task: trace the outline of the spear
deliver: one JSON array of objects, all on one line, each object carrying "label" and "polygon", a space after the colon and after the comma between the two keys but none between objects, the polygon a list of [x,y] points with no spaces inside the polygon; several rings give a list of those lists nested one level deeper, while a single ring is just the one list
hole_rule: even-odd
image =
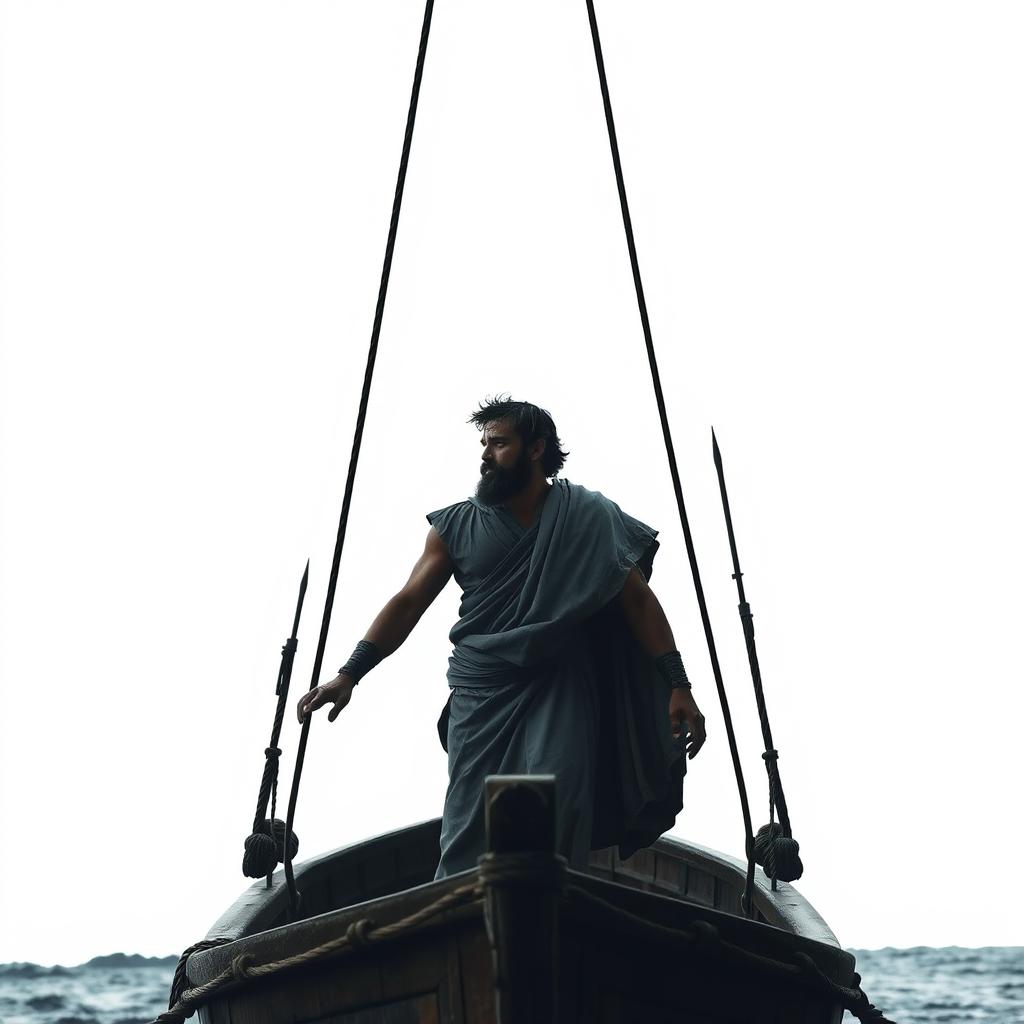
[{"label": "spear", "polygon": [[[736,583],[739,599],[739,608],[762,733],[765,746],[764,759],[768,777],[771,814],[769,824],[758,831],[755,841],[755,858],[772,877],[773,889],[776,877],[791,882],[802,875],[802,865],[798,856],[799,844],[793,839],[789,815],[778,768],[778,751],[774,746],[765,702],[750,606],[746,599],[728,498],[721,455],[716,436],[712,428],[714,458],[725,517],[734,572],[732,576]],[[774,810],[778,808],[779,826],[774,823]]]},{"label": "spear", "polygon": [[[301,580],[291,635],[283,645],[275,690],[278,700],[269,746],[265,750],[266,757],[252,833],[246,840],[243,861],[243,874],[251,878],[267,877],[267,887],[270,888],[272,873],[278,862],[285,861],[285,837],[287,831],[290,856],[297,852],[298,842],[296,837],[286,829],[285,822],[275,818],[278,773],[281,750],[277,745],[282,726],[294,660],[297,649],[297,633],[308,582],[309,560]],[[268,802],[271,802],[270,819],[266,818]]]}]

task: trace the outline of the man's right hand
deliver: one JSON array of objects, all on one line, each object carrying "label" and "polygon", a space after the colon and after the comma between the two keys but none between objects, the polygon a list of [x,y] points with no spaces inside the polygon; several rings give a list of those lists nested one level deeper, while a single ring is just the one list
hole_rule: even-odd
[{"label": "man's right hand", "polygon": [[319,685],[311,689],[300,698],[297,705],[297,716],[300,724],[317,708],[332,702],[334,706],[328,715],[328,721],[333,722],[349,702],[355,683],[352,678],[344,674],[340,674],[328,683]]}]

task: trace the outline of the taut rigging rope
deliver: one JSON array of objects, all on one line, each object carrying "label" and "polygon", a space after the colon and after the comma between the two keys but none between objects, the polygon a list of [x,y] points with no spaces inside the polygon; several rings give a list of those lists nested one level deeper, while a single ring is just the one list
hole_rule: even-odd
[{"label": "taut rigging rope", "polygon": [[593,0],[586,0],[611,152],[639,311],[674,490],[695,589],[724,720],[740,799],[745,832],[745,848],[748,860],[748,873],[743,901],[745,913],[752,913],[751,897],[753,884],[753,833],[746,791],[727,697],[724,686],[683,497],[656,359],[624,182],[608,86]]},{"label": "taut rigging rope", "polygon": [[[433,0],[426,0],[413,83],[376,307],[367,359],[336,542],[318,643],[312,671],[310,690],[316,686],[320,676],[335,594],[367,408],[399,220],[433,8]],[[303,722],[296,756],[288,807],[285,836],[292,834],[298,792],[311,718],[307,716]],[[291,912],[299,912],[299,894],[295,884],[290,847],[286,848],[284,864]]]},{"label": "taut rigging rope", "polygon": [[[608,87],[593,0],[586,0],[615,174],[638,304],[672,480],[698,602],[725,724],[744,819],[745,845],[749,866],[744,902],[744,911],[751,914],[750,896],[753,884],[753,834],[745,786],[729,708],[701,582],[672,443],[639,268],[618,148]],[[426,1],[412,91],[383,267],[337,537],[310,688],[315,688],[320,675],[338,576],[384,308],[411,145],[433,8],[433,0]],[[292,780],[285,834],[290,834],[293,829],[295,808],[311,717],[307,716],[303,722]],[[291,911],[297,914],[299,896],[295,884],[291,858],[286,849],[285,868]]]},{"label": "taut rigging rope", "polygon": [[[353,920],[345,935],[279,961],[257,964],[250,952],[234,957],[229,967],[202,986],[189,988],[185,967],[190,952],[232,941],[224,937],[195,943],[184,952],[176,970],[168,1009],[153,1024],[179,1024],[214,995],[231,985],[299,966],[329,955],[357,950],[438,921],[445,913],[477,900],[486,888],[505,875],[514,876],[521,865],[489,854],[481,863],[478,880],[464,884],[397,922],[379,927],[370,919]],[[748,864],[743,904],[748,916],[753,914],[753,836],[745,786],[730,713],[689,526],[663,396],[634,241],[593,0],[586,0],[617,186],[640,315],[678,510],[726,729],[743,813]],[[310,688],[315,687],[320,674],[333,606],[395,244],[434,2],[426,0],[415,72],[375,314],[330,577]],[[803,982],[825,991],[864,1021],[885,1022],[882,1013],[867,1000],[855,973],[853,987],[841,986],[804,952],[794,953],[794,963],[776,960],[723,940],[712,923],[698,920],[688,929],[667,928],[630,913],[578,886],[569,886],[566,894],[631,926],[697,947],[705,956],[731,956],[779,975],[802,977]],[[303,721],[290,794],[285,835],[291,834],[311,716]],[[285,843],[285,870],[292,913],[300,910],[293,872],[291,844]],[[780,786],[771,788],[773,814],[777,803],[788,831],[788,817]],[[294,653],[294,635],[283,650],[289,674]],[[266,799],[266,782],[261,791],[254,829],[259,825]],[[760,693],[759,704],[768,744],[771,739]],[[280,727],[280,705],[272,736],[272,748]],[[551,871],[551,878],[562,877],[564,870]]]}]

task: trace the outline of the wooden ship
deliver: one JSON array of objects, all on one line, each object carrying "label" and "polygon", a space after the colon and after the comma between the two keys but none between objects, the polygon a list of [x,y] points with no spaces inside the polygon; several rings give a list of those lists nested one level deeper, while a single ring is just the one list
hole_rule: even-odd
[{"label": "wooden ship", "polygon": [[[280,733],[307,575],[303,577],[292,635],[284,646],[278,677],[278,703],[252,834],[246,844],[246,874],[257,879],[213,926],[206,938],[182,953],[167,1010],[154,1024],[178,1024],[196,1013],[204,1024],[670,1024],[838,1024],[847,1009],[862,1021],[886,1021],[860,989],[855,963],[811,905],[785,879],[797,879],[802,869],[791,832],[765,709],[750,614],[743,591],[717,446],[715,452],[740,598],[740,610],[765,742],[772,818],[755,841],[727,703],[679,482],[636,255],[593,0],[585,0],[639,309],[679,512],[737,779],[744,818],[746,857],[743,861],[666,835],[622,858],[617,847],[593,850],[586,870],[574,870],[555,852],[557,781],[553,776],[489,776],[485,782],[486,846],[476,868],[435,881],[441,819],[428,820],[292,865],[297,846],[292,827],[310,718],[302,722],[286,822],[274,818]],[[389,279],[434,1],[426,0],[413,86],[350,464],[311,686],[320,676]]]},{"label": "wooden ship", "polygon": [[487,849],[477,868],[434,882],[441,821],[432,819],[316,857],[296,866],[303,915],[292,920],[283,872],[246,890],[182,963],[166,1022],[180,1020],[197,1008],[201,1024],[637,1024],[839,1024],[846,1007],[863,1020],[884,1020],[859,989],[855,963],[811,905],[791,886],[758,873],[749,917],[741,907],[746,877],[745,862],[666,836],[622,861],[613,848],[593,852],[586,872],[573,870],[553,851],[556,786],[552,776],[490,776],[486,783]]}]

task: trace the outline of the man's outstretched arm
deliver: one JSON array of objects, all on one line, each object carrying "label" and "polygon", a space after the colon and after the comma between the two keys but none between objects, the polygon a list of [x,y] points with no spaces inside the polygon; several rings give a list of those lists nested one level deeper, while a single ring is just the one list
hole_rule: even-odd
[{"label": "man's outstretched arm", "polygon": [[[407,638],[418,621],[451,577],[453,568],[447,548],[437,531],[431,526],[422,554],[415,565],[406,584],[382,607],[363,639],[374,644],[381,659],[395,652]],[[334,679],[311,689],[297,703],[297,716],[300,722],[313,711],[327,703],[335,704],[328,716],[328,721],[333,721],[350,700],[352,691],[357,681],[340,671]]]},{"label": "man's outstretched arm", "polygon": [[[653,658],[677,650],[672,631],[659,601],[638,569],[632,568],[616,600],[634,636],[644,651]],[[683,721],[687,724],[689,732],[687,751],[691,759],[698,753],[706,738],[704,718],[694,700],[691,689],[687,688],[672,688],[669,706],[669,714],[674,735],[681,733]]]}]

